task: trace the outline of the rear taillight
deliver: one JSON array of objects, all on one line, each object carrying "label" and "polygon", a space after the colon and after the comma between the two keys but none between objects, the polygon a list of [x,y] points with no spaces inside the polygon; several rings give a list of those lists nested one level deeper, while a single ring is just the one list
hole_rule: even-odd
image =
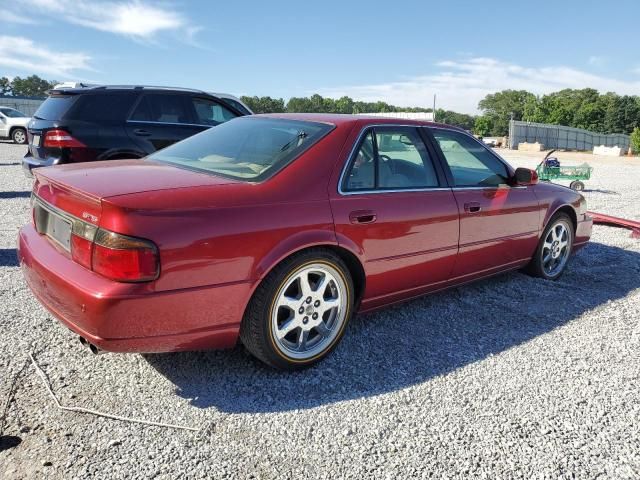
[{"label": "rear taillight", "polygon": [[60,129],[48,130],[44,137],[43,146],[50,148],[82,148],[87,146],[79,141],[68,132]]},{"label": "rear taillight", "polygon": [[[152,241],[120,234],[106,230],[56,209],[52,206],[45,206],[44,202],[33,194],[32,199],[32,218],[37,232],[53,237],[58,244],[66,248],[75,262],[86,268],[112,280],[123,282],[142,282],[155,280],[158,276],[160,271],[160,261],[157,247]],[[71,230],[68,244],[64,240],[64,223],[70,224]],[[52,219],[54,228],[50,228]]]},{"label": "rear taillight", "polygon": [[151,281],[158,277],[159,269],[159,261],[157,248],[152,242],[99,229],[94,240],[92,260],[92,267],[93,271],[113,280],[127,282]]},{"label": "rear taillight", "polygon": [[103,276],[116,281],[127,282],[137,282],[150,281],[157,278],[159,271],[159,258],[157,248],[152,242],[146,240],[119,234],[102,229],[78,219],[73,221],[70,245],[71,256],[73,260],[83,266]]},{"label": "rear taillight", "polygon": [[70,244],[71,246],[71,253],[73,260],[87,268],[92,269],[92,264],[93,242],[97,231],[97,227],[77,219],[72,223],[72,231]]}]

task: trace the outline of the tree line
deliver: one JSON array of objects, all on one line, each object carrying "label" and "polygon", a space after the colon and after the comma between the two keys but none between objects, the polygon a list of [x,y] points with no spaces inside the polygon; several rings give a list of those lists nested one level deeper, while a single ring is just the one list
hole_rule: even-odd
[{"label": "tree line", "polygon": [[614,133],[631,134],[636,128],[640,128],[640,96],[620,95],[610,92],[603,94],[592,88],[583,89],[567,89],[541,96],[537,96],[524,90],[506,90],[488,95],[477,105],[483,114],[475,119],[474,130],[476,134],[484,136],[490,135],[501,136],[508,134],[508,125],[510,119],[549,124],[554,124],[584,129],[594,132],[607,134]]},{"label": "tree line", "polygon": [[31,97],[39,97],[46,95],[46,92],[54,87],[58,82],[54,80],[50,81],[43,79],[36,75],[33,75],[23,78],[17,76],[10,80],[6,77],[0,77],[0,95],[26,96]]}]

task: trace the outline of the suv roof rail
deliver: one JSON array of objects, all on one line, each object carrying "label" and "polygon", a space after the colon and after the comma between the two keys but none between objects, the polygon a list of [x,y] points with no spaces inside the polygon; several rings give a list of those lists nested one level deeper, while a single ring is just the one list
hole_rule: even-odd
[{"label": "suv roof rail", "polygon": [[162,86],[144,85],[97,85],[93,88],[102,90],[109,89],[135,89],[166,90],[182,91],[187,92],[204,93],[208,93],[204,91],[197,89],[181,87]]}]

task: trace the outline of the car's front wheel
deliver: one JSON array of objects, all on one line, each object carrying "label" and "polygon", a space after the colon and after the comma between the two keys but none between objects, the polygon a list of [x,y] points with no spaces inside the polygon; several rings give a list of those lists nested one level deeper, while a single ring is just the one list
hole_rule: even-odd
[{"label": "car's front wheel", "polygon": [[543,278],[551,280],[555,280],[559,278],[565,270],[571,253],[574,236],[574,230],[572,221],[566,213],[557,213],[549,222],[543,233],[533,258],[527,269],[530,274]]},{"label": "car's front wheel", "polygon": [[16,128],[12,133],[12,140],[17,144],[26,144],[27,142],[27,137],[26,130],[25,130],[21,128]]},{"label": "car's front wheel", "polygon": [[345,263],[331,251],[322,249],[313,249],[295,255],[285,260],[266,276],[255,292],[245,314],[239,334],[245,347],[255,356],[273,367],[292,370],[307,367],[321,360],[337,345],[351,316],[354,303],[354,290],[351,276]]}]

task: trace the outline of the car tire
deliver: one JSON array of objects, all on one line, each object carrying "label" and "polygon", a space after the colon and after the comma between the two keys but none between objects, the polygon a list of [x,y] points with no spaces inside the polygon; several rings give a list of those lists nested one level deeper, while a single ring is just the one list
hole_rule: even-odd
[{"label": "car tire", "polygon": [[566,213],[558,213],[552,217],[544,231],[531,261],[526,270],[530,275],[550,280],[557,280],[565,271],[572,249],[574,237],[574,227],[571,219]]},{"label": "car tire", "polygon": [[240,338],[245,347],[257,358],[275,368],[286,370],[296,370],[308,367],[318,362],[328,355],[340,341],[352,314],[354,303],[354,288],[349,269],[339,256],[326,249],[310,249],[291,256],[280,263],[264,278],[254,293],[245,313],[240,330]]},{"label": "car tire", "polygon": [[26,144],[27,142],[27,137],[26,130],[21,128],[18,128],[14,129],[11,136],[14,143],[19,144]]}]

